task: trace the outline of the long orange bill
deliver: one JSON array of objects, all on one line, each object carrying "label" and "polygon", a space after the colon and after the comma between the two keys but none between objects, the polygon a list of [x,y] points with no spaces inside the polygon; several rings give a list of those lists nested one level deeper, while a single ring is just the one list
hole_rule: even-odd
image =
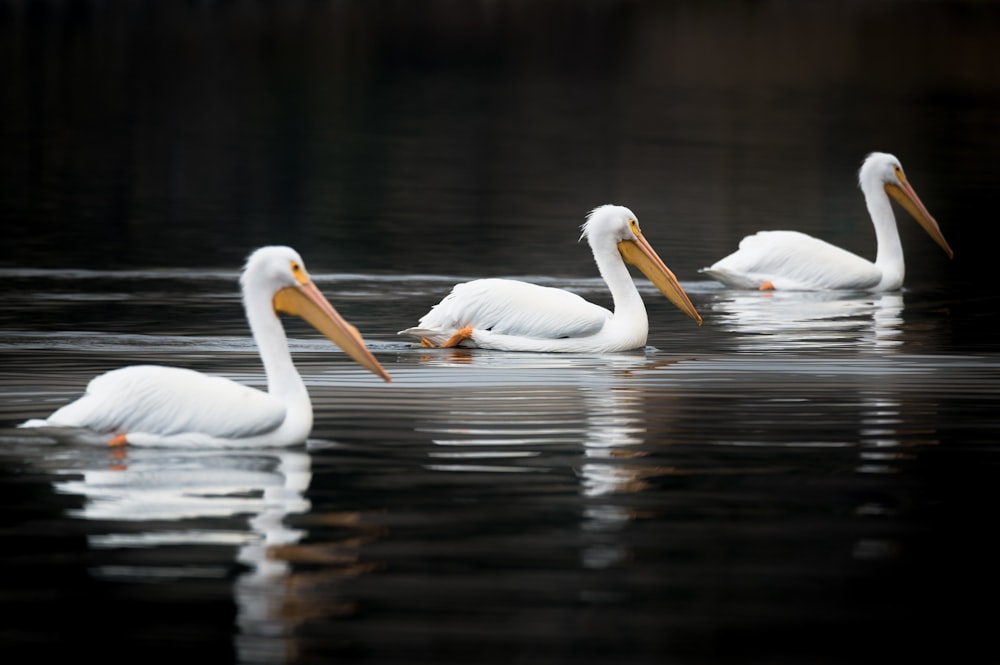
[{"label": "long orange bill", "polygon": [[900,176],[901,185],[890,183],[884,184],[885,191],[911,215],[946,253],[952,259],[954,254],[944,237],[937,223],[927,210],[904,176]]},{"label": "long orange bill", "polygon": [[362,337],[356,328],[344,320],[331,305],[311,280],[302,282],[298,287],[287,287],[280,290],[272,297],[275,310],[303,318],[358,363],[389,382],[391,378],[368,349]]},{"label": "long orange bill", "polygon": [[646,240],[642,234],[637,234],[635,239],[624,240],[618,243],[618,249],[625,261],[635,266],[677,307],[701,325],[702,318],[694,306],[674,275],[664,263]]}]

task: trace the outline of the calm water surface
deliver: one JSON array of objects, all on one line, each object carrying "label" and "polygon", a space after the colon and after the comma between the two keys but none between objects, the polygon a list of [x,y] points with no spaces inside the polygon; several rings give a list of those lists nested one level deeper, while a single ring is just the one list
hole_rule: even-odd
[{"label": "calm water surface", "polygon": [[[581,662],[873,662],[944,652],[940,631],[965,640],[958,653],[978,653],[991,620],[970,598],[997,591],[991,535],[1000,367],[996,354],[955,353],[950,328],[958,323],[931,293],[855,294],[764,294],[727,291],[708,281],[684,283],[707,320],[700,330],[644,284],[654,329],[647,350],[600,356],[415,349],[393,336],[406,300],[433,301],[451,279],[411,276],[389,279],[319,274],[316,280],[347,317],[358,323],[394,382],[385,386],[307,329],[291,320],[294,353],[316,406],[316,427],[306,448],[260,451],[127,449],[59,444],[28,431],[0,430],[4,474],[6,602],[18,605],[4,632],[10,645],[44,653],[56,643],[104,650],[109,639],[118,653],[192,654],[244,662],[412,661],[419,662]],[[104,274],[34,272],[24,276],[41,289],[9,304],[0,346],[0,417],[8,425],[45,414],[77,394],[93,374],[113,366],[150,361],[193,367],[261,386],[262,373],[234,294],[235,273],[129,275],[140,285],[135,293],[111,293]],[[55,323],[85,302],[90,312],[114,309],[66,331]],[[550,281],[600,300],[595,280]],[[9,321],[37,322],[18,330]]]},{"label": "calm water surface", "polygon": [[[999,6],[994,3],[907,2],[769,3],[428,3],[420,5],[345,2],[227,3],[0,2],[0,224],[0,612],[0,650],[17,661],[59,656],[135,663],[188,659],[219,663],[775,663],[1000,662],[994,639],[998,549],[993,535],[1000,454],[1000,363],[993,249],[981,234],[992,224],[1000,149]],[[360,329],[394,382],[383,384],[298,320],[286,321],[295,357],[312,395],[317,421],[307,446],[264,451],[125,449],[62,443],[15,426],[72,400],[97,373],[140,361],[185,366],[262,386],[263,373],[243,318],[236,283],[245,254],[266,242],[295,245],[334,306]],[[632,206],[652,244],[681,280],[706,321],[699,328],[640,279],[652,326],[647,349],[614,355],[543,355],[415,348],[396,336],[463,278],[491,275],[523,277],[609,303],[577,230],[588,209],[610,201]],[[873,257],[873,235],[854,179],[866,152],[894,151],[957,254],[953,262],[901,214],[907,288],[889,294],[738,293],[701,279],[697,271],[761,228],[797,228]]]}]

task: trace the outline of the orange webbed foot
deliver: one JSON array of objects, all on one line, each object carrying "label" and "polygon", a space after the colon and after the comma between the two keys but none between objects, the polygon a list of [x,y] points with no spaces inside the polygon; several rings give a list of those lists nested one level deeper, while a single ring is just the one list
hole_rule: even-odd
[{"label": "orange webbed foot", "polygon": [[437,348],[434,343],[427,339],[422,337],[420,342],[420,346],[426,348]]},{"label": "orange webbed foot", "polygon": [[118,447],[127,445],[128,443],[126,434],[118,434],[111,439],[108,443],[108,447]]},{"label": "orange webbed foot", "polygon": [[767,281],[760,286],[758,290],[765,291],[770,291],[775,289],[773,282]]},{"label": "orange webbed foot", "polygon": [[441,348],[452,348],[456,347],[465,340],[473,338],[473,329],[469,325],[456,331],[446,342],[441,345]]}]

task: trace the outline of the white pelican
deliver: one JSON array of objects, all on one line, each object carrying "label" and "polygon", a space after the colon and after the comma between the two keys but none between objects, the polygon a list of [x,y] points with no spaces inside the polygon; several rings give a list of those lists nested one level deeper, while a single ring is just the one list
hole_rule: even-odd
[{"label": "white pelican", "polygon": [[915,219],[950,257],[954,255],[934,219],[928,212],[904,175],[899,160],[892,154],[873,152],[865,160],[859,171],[859,183],[876,232],[877,252],[874,263],[826,242],[796,231],[765,231],[746,237],[740,242],[738,250],[701,271],[726,285],[736,288],[807,290],[827,290],[850,289],[884,291],[900,289],[904,278],[904,263],[902,247],[889,197],[893,198]]},{"label": "white pelican", "polygon": [[644,304],[624,262],[637,266],[669,300],[700,324],[702,319],[674,276],[642,235],[636,217],[627,207],[605,205],[592,210],[582,228],[581,239],[587,237],[599,270],[612,294],[614,313],[565,290],[506,279],[481,279],[459,284],[439,303],[420,319],[417,326],[398,332],[421,340],[424,345],[450,347],[458,346],[513,351],[562,352],[616,352],[645,346],[648,332],[648,320]]},{"label": "white pelican", "polygon": [[83,396],[44,419],[28,420],[22,427],[80,428],[110,437],[109,445],[178,445],[287,446],[303,442],[311,431],[313,418],[311,402],[304,383],[293,364],[278,312],[297,315],[310,323],[357,362],[389,382],[389,376],[366,347],[359,331],[342,319],[311,280],[298,253],[289,247],[273,246],[258,249],[249,256],[241,280],[244,310],[263,362],[269,391],[265,392],[223,378],[181,368],[149,365],[131,366],[113,370],[92,379]]}]

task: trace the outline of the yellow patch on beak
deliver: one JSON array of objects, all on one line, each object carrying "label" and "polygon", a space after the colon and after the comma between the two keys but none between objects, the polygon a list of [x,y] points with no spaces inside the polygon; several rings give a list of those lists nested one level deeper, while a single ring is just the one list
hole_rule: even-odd
[{"label": "yellow patch on beak", "polygon": [[290,262],[290,268],[293,276],[299,284],[304,285],[310,283],[311,281],[308,275],[300,264],[294,261]]}]

